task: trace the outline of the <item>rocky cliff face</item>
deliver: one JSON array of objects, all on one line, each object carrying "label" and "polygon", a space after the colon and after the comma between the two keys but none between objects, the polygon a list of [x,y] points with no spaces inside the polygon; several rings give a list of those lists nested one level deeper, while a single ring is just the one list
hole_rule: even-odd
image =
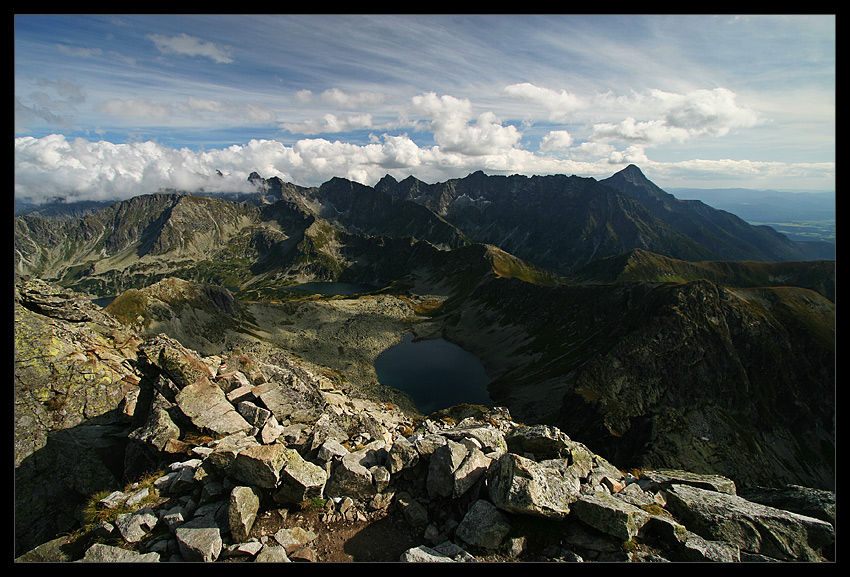
[{"label": "rocky cliff face", "polygon": [[[47,441],[21,445],[16,457],[16,555],[19,561],[456,561],[781,561],[834,559],[834,495],[797,487],[738,495],[735,484],[726,477],[665,469],[629,475],[555,427],[517,425],[506,409],[460,406],[424,418],[413,418],[389,404],[349,397],[328,380],[281,356],[273,363],[244,350],[203,357],[165,334],[141,340],[84,300],[39,282],[24,282],[16,292],[16,363],[22,370],[16,377],[16,439],[40,427],[49,431]],[[38,396],[43,385],[55,396],[58,375],[80,376],[89,386],[63,389],[64,404]],[[94,404],[94,390],[115,391]],[[82,398],[88,400],[82,414],[75,409]]]},{"label": "rocky cliff face", "polygon": [[638,202],[608,187],[602,186],[594,179],[560,175],[527,177],[518,175],[507,177],[487,176],[479,172],[464,178],[430,185],[411,179],[398,182],[383,180],[375,187],[396,197],[420,203],[453,224],[475,242],[492,244],[542,267],[565,275],[593,260],[620,253],[633,248],[640,248],[688,260],[704,260],[711,257],[711,252],[670,227],[648,211]]},{"label": "rocky cliff face", "polygon": [[701,472],[722,471],[742,485],[796,483],[834,489],[835,400],[834,304],[811,290],[789,288],[727,289],[704,280],[685,283],[620,283],[592,286],[528,286],[503,278],[481,284],[455,311],[446,311],[445,334],[480,356],[494,379],[490,386],[491,397],[522,420],[554,423],[570,435],[580,435],[590,447],[626,467],[678,466]]}]

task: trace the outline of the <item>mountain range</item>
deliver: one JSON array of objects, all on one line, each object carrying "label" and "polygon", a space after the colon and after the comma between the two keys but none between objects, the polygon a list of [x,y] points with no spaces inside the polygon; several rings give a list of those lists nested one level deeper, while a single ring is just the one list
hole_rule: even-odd
[{"label": "mountain range", "polygon": [[[488,176],[481,172],[436,184],[386,176],[371,188],[339,177],[312,188],[251,174],[257,193],[210,194],[169,192],[138,196],[89,213],[62,217],[35,213],[15,217],[15,273],[20,276],[35,276],[92,296],[118,296],[174,277],[231,293],[242,303],[287,302],[275,309],[254,307],[234,325],[224,322],[209,325],[256,336],[279,334],[272,324],[298,323],[298,315],[321,302],[293,295],[285,288],[311,280],[363,283],[400,302],[435,302],[428,312],[428,334],[445,336],[478,355],[491,376],[490,397],[524,421],[552,423],[626,466],[680,466],[689,470],[730,474],[743,484],[792,482],[828,488],[834,481],[835,277],[834,244],[794,242],[769,227],[753,225],[699,201],[680,201],[655,185],[634,165],[602,180],[572,176]],[[359,380],[344,368],[369,358],[368,329],[354,346],[338,346],[338,374]],[[167,327],[181,325],[181,312],[171,296]],[[231,296],[213,299],[228,306],[216,313],[232,317]],[[360,318],[355,314],[339,323],[339,336]],[[134,309],[127,322],[151,316],[150,311]],[[295,343],[309,334],[303,331],[284,342]]]}]

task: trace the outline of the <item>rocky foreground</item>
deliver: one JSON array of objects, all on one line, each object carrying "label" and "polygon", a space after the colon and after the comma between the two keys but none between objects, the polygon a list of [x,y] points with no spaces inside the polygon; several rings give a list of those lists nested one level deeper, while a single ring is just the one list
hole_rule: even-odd
[{"label": "rocky foreground", "polygon": [[[182,561],[186,562],[342,560],[327,546],[334,532],[352,536],[342,549],[373,548],[376,553],[354,552],[349,558],[385,561],[473,562],[478,561],[834,561],[834,493],[793,486],[737,493],[735,483],[726,477],[667,470],[624,472],[554,427],[514,423],[506,409],[462,406],[416,420],[393,405],[350,397],[328,380],[281,356],[273,362],[242,351],[204,357],[166,335],[143,339],[129,333],[103,313],[68,294],[34,282],[16,288],[16,536],[37,546],[16,553],[18,561]],[[366,539],[369,529],[393,523],[394,532],[375,543]],[[71,497],[90,492],[88,514],[76,515]]]}]

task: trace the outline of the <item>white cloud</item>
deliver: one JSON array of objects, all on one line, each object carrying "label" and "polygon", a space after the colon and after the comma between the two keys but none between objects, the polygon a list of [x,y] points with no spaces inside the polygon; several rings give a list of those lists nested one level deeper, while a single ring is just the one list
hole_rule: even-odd
[{"label": "white cloud", "polygon": [[556,150],[564,150],[570,148],[574,141],[572,136],[567,130],[555,130],[548,133],[542,138],[539,146],[540,150],[546,152]]},{"label": "white cloud", "polygon": [[289,122],[281,123],[280,127],[292,133],[299,134],[339,133],[363,129],[368,129],[373,127],[373,123],[371,114],[340,116],[328,113],[323,116],[320,120],[312,119],[297,123]]},{"label": "white cloud", "polygon": [[386,97],[382,94],[377,92],[364,91],[355,93],[347,93],[337,88],[332,88],[322,92],[319,97],[321,102],[340,108],[347,109],[354,109],[383,103]]},{"label": "white cloud", "polygon": [[540,87],[530,83],[521,83],[507,86],[503,89],[502,94],[507,97],[516,100],[533,103],[544,107],[548,112],[550,121],[564,121],[569,120],[572,114],[586,106],[582,98],[574,94],[569,93],[564,90],[557,91],[552,89]]},{"label": "white cloud", "polygon": [[423,116],[433,132],[435,140],[444,151],[476,156],[495,154],[511,149],[519,143],[521,135],[514,125],[503,126],[494,113],[487,111],[475,117],[471,102],[467,99],[461,99],[448,95],[438,96],[432,92],[412,97],[411,112]]},{"label": "white cloud", "polygon": [[[828,185],[835,177],[835,163],[804,163],[756,162],[745,160],[698,160],[664,163],[651,161],[640,146],[630,146],[622,152],[605,143],[583,143],[568,150],[575,159],[536,154],[516,148],[505,149],[497,154],[474,156],[444,150],[441,146],[421,147],[406,136],[384,135],[365,145],[318,139],[303,139],[290,146],[274,140],[252,140],[246,144],[197,152],[187,149],[173,149],[154,142],[139,142],[124,144],[78,139],[69,140],[59,134],[41,138],[25,137],[15,138],[15,198],[37,201],[59,196],[72,200],[93,199],[122,199],[167,188],[186,190],[246,190],[248,174],[255,171],[265,177],[277,176],[286,181],[307,186],[316,186],[334,177],[341,177],[371,185],[388,173],[400,179],[412,175],[430,183],[464,176],[476,170],[505,174],[569,174],[605,178],[627,163],[637,163],[653,180],[681,186],[702,178],[712,182],[740,183],[745,179],[751,182],[807,182],[810,188]],[[224,177],[215,176],[220,170]]]},{"label": "white cloud", "polygon": [[150,39],[161,53],[188,56],[192,57],[199,56],[207,58],[216,63],[231,63],[234,61],[230,53],[229,48],[220,46],[210,42],[205,42],[195,37],[187,35],[186,33],[182,33],[176,36],[170,37],[160,34],[154,34],[148,35],[148,39]]},{"label": "white cloud", "polygon": [[753,127],[761,121],[756,111],[741,107],[735,101],[737,96],[728,89],[718,88],[713,90],[697,90],[682,94],[671,93],[653,89],[645,95],[635,95],[630,99],[618,99],[604,94],[600,101],[611,107],[620,106],[632,112],[642,113],[646,120],[638,120],[630,116],[618,122],[599,123],[594,125],[589,140],[605,142],[617,141],[655,147],[672,142],[683,142],[696,138],[725,136],[734,129]]},{"label": "white cloud", "polygon": [[144,98],[142,99],[111,99],[101,104],[99,108],[103,113],[116,117],[126,119],[132,118],[161,120],[167,118],[173,114],[173,107],[163,104],[156,103],[148,99]]}]

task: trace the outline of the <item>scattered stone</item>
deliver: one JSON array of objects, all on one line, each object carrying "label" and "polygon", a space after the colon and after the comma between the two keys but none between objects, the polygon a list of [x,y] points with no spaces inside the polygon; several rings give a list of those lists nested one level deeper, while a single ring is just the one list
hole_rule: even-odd
[{"label": "scattered stone", "polygon": [[484,549],[495,550],[501,545],[503,540],[511,530],[511,526],[506,515],[500,511],[488,501],[479,499],[473,502],[456,531],[456,536],[471,545]]},{"label": "scattered stone", "polygon": [[237,486],[231,490],[228,510],[230,531],[233,538],[236,542],[243,542],[248,540],[251,530],[256,519],[260,504],[260,498],[257,492],[253,487]]},{"label": "scattered stone", "polygon": [[158,521],[157,517],[153,510],[149,508],[144,508],[134,512],[121,514],[116,518],[115,525],[118,530],[125,541],[129,543],[135,543],[143,539],[156,525]]},{"label": "scattered stone", "polygon": [[640,508],[606,494],[599,494],[595,495],[580,495],[577,501],[572,504],[571,509],[573,514],[586,524],[598,530],[626,541],[632,539],[649,520],[650,515]]},{"label": "scattered stone", "polygon": [[454,559],[426,546],[422,545],[408,550],[403,553],[400,558],[400,562],[454,562]]},{"label": "scattered stone", "polygon": [[209,562],[216,561],[221,552],[223,544],[219,527],[207,519],[202,517],[186,523],[176,529],[175,534],[181,554],[186,561],[195,562]]},{"label": "scattered stone", "polygon": [[160,562],[160,554],[153,552],[143,554],[138,552],[100,543],[95,543],[86,550],[85,554],[81,560],[83,562],[110,562],[115,563],[138,562]]},{"label": "scattered stone", "polygon": [[285,550],[285,548],[279,545],[266,544],[255,558],[253,562],[290,562]]},{"label": "scattered stone", "polygon": [[274,537],[275,541],[283,547],[288,555],[296,551],[316,539],[317,535],[313,532],[299,527],[285,528],[275,533]]}]

